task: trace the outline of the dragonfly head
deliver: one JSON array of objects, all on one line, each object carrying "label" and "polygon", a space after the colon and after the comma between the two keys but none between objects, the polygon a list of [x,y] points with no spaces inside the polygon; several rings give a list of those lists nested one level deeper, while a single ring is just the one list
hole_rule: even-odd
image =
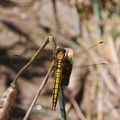
[{"label": "dragonfly head", "polygon": [[61,56],[61,59],[64,57],[70,60],[72,64],[74,62],[72,60],[74,52],[73,51],[71,48],[62,48],[58,47],[57,50],[56,55],[60,58]]},{"label": "dragonfly head", "polygon": [[59,48],[61,47],[57,48],[57,53],[62,52],[64,55],[66,52],[67,51],[63,48]]},{"label": "dragonfly head", "polygon": [[57,50],[56,55],[58,59],[63,59],[64,58],[66,54],[66,50],[63,48],[57,48]]}]

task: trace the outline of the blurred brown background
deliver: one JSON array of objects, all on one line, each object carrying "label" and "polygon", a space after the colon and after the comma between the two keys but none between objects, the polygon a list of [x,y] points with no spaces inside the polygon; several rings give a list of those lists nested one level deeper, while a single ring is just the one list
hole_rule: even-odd
[{"label": "blurred brown background", "polygon": [[[76,58],[74,62],[75,66],[71,74],[70,83],[68,87],[71,92],[72,97],[74,97],[75,102],[85,116],[87,120],[120,120],[120,98],[119,94],[120,86],[120,67],[119,63],[120,55],[119,56],[120,48],[120,0],[19,0],[0,0],[0,97],[2,94],[10,84],[14,78],[16,74],[28,61],[33,55],[37,49],[41,46],[48,35],[53,35],[56,39],[57,45],[64,47],[68,47],[73,49],[77,53]],[[52,60],[52,48],[50,43],[45,49],[41,55],[20,77],[17,86],[18,92],[16,102],[10,114],[9,120],[21,120],[25,114],[33,98],[47,71]],[[57,106],[57,110],[54,112],[51,111],[51,97],[52,93],[53,77],[51,77],[44,89],[35,106],[30,117],[33,120],[56,120],[60,119],[59,104]],[[66,104],[67,116],[69,120],[80,120],[79,110],[71,105],[70,98],[66,98]],[[98,41],[103,41],[104,43],[86,51],[85,49],[89,48],[94,44],[100,42]],[[88,66],[90,64],[94,64],[101,63],[103,62],[108,63],[104,65]],[[87,65],[83,67],[80,65]],[[39,110],[40,106],[42,108]]]}]

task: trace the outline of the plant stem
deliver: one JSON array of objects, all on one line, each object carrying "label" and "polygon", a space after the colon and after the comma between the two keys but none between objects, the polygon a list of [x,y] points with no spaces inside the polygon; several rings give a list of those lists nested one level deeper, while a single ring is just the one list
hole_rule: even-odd
[{"label": "plant stem", "polygon": [[62,120],[66,120],[66,116],[65,105],[64,92],[63,88],[61,88],[59,98],[60,110],[61,114],[61,118]]},{"label": "plant stem", "polygon": [[28,62],[25,66],[23,66],[17,74],[15,78],[11,84],[11,85],[15,85],[19,77],[29,66],[37,57],[40,53],[45,47],[49,42],[49,37],[48,37],[42,47],[40,47],[30,60]]},{"label": "plant stem", "polygon": [[[52,68],[50,66],[50,68],[45,77],[37,92],[28,110],[24,118],[23,119],[23,120],[27,120],[36,102],[44,87],[49,77],[52,73]],[[51,66],[52,64],[53,64],[52,62]]]}]

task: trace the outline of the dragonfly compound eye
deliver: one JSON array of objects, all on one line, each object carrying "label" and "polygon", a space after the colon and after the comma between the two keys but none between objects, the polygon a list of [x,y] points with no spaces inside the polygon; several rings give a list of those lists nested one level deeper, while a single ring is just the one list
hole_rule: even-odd
[{"label": "dragonfly compound eye", "polygon": [[66,51],[65,48],[64,50],[63,48],[62,51],[65,55]]},{"label": "dragonfly compound eye", "polygon": [[66,50],[62,48],[57,48],[57,53],[61,52],[65,54],[66,52]]}]

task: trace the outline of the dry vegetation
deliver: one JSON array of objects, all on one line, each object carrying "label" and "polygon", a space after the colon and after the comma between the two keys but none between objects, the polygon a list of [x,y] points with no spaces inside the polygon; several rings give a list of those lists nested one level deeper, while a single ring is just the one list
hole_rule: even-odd
[{"label": "dry vegetation", "polygon": [[[74,63],[75,64],[70,80],[69,86],[65,89],[66,97],[65,95],[67,116],[69,120],[120,120],[120,98],[119,94],[120,88],[120,53],[120,1],[118,0],[0,0],[0,98],[1,96],[0,105],[0,120],[21,120],[24,118],[25,114],[45,76],[49,68],[48,68],[51,62],[52,56],[52,48],[50,44],[49,44],[35,61],[21,74],[17,82],[16,86],[12,86],[10,90],[9,86],[14,79],[19,70],[28,62],[33,55],[36,50],[43,44],[46,37],[50,35],[55,36],[57,44],[59,46],[72,48],[75,52],[77,52]],[[29,117],[33,120],[55,120],[60,119],[59,104],[56,111],[51,111],[51,97],[53,81],[52,76],[48,81],[41,95],[37,101]],[[99,41],[103,41],[104,43],[96,46],[96,47],[86,50],[88,48]],[[108,63],[100,66],[99,63],[103,63]],[[3,109],[3,100],[6,104]],[[4,111],[5,115],[3,118],[2,116]],[[91,64],[98,64],[89,66]],[[87,65],[83,67],[80,65]],[[13,93],[9,95],[7,94],[13,92]],[[84,51],[79,53],[78,51]],[[6,103],[12,103],[9,105]],[[5,100],[3,99],[7,96]]]}]

